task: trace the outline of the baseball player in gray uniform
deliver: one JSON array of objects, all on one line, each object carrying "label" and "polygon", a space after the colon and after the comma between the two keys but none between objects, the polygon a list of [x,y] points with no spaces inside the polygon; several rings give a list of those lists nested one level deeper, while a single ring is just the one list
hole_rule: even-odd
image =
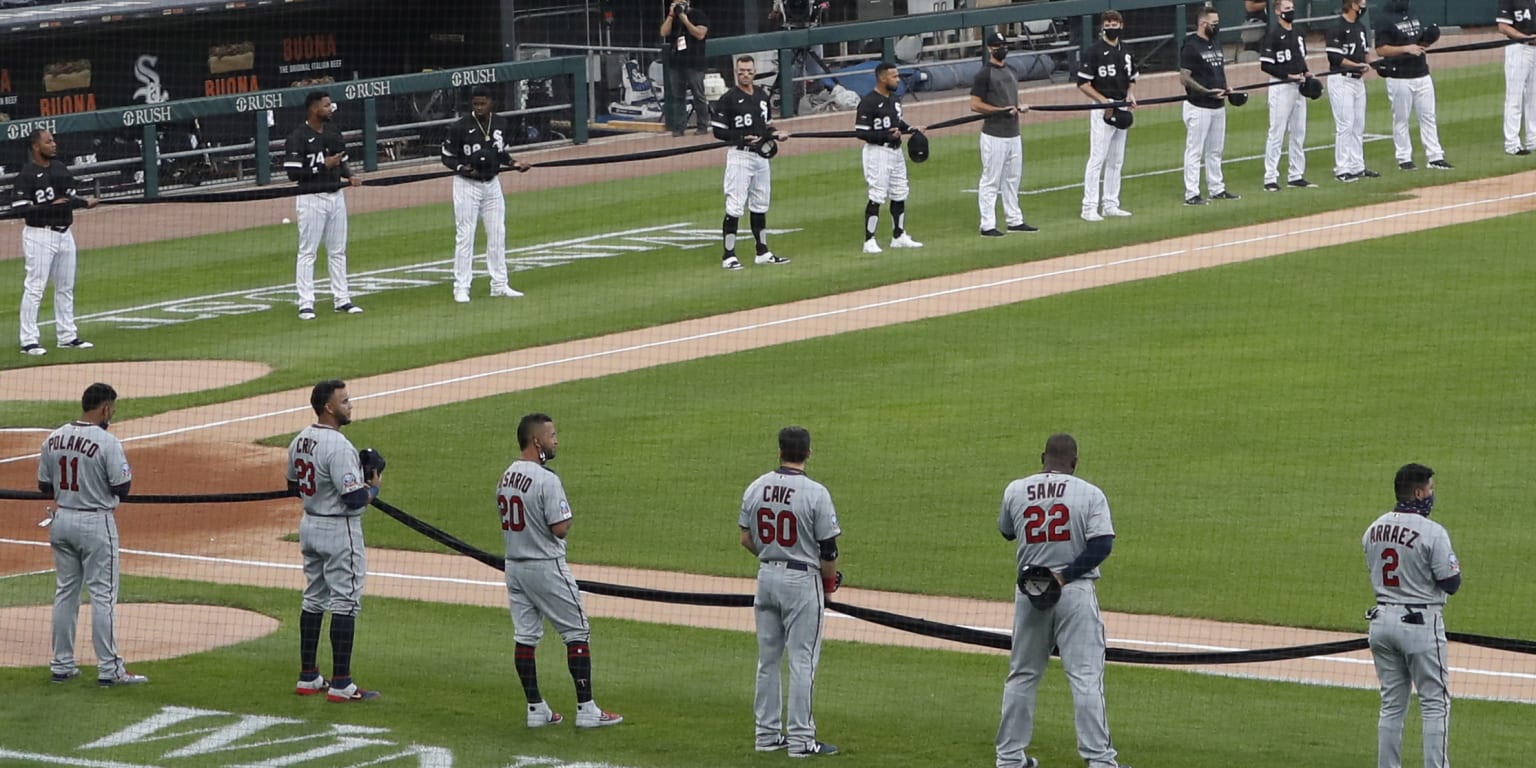
[{"label": "baseball player in gray uniform", "polygon": [[[744,492],[739,515],[740,544],[760,560],[754,608],[758,646],[758,658],[754,702],[756,751],[767,752],[788,748],[791,758],[837,754],[837,747],[817,740],[812,705],[815,675],[820,655],[825,598],[842,583],[837,567],[837,539],[841,533],[828,489],[805,475],[805,465],[810,455],[810,434],[805,428],[792,426],[781,429],[778,435],[780,466],[754,480]],[[786,735],[782,724],[781,661],[788,652],[789,680]]]},{"label": "baseball player in gray uniform", "polygon": [[909,190],[906,160],[901,153],[901,136],[903,132],[922,132],[923,128],[909,125],[903,120],[901,104],[896,94],[900,81],[899,71],[894,63],[882,62],[876,68],[876,87],[862,98],[855,117],[855,132],[863,142],[861,164],[868,191],[865,213],[865,234],[863,254],[878,254],[882,252],[876,240],[880,205],[889,200],[893,229],[890,248],[921,248],[923,243],[914,240],[905,229],[905,205]]},{"label": "baseball player in gray uniform", "polygon": [[1049,569],[1059,587],[1059,601],[1049,608],[1040,608],[1020,589],[1015,593],[1015,618],[1009,670],[1002,697],[1001,722],[996,741],[997,768],[1036,768],[1038,761],[1024,754],[1033,737],[1036,692],[1054,646],[1058,648],[1072,693],[1079,754],[1090,768],[1115,768],[1117,752],[1112,745],[1105,710],[1103,686],[1106,640],[1095,589],[1099,565],[1110,555],[1115,535],[1105,494],[1093,484],[1074,476],[1078,456],[1077,443],[1070,434],[1051,435],[1041,456],[1042,472],[1012,482],[1004,493],[997,527],[1005,539],[1017,542],[1017,562],[1020,572],[1035,566]]},{"label": "baseball player in gray uniform", "polygon": [[556,457],[558,437],[553,418],[540,412],[523,416],[516,431],[521,454],[501,476],[496,497],[506,554],[505,580],[515,636],[515,666],[527,700],[527,727],[538,728],[564,721],[543,699],[539,689],[535,654],[547,618],[566,644],[568,669],[574,681],[577,703],[576,728],[592,728],[616,725],[624,721],[621,715],[605,711],[594,702],[591,685],[590,628],[576,581],[566,562],[566,540],[573,516],[560,478],[545,465]]},{"label": "baseball player in gray uniform", "polygon": [[744,212],[750,212],[750,225],[755,245],[755,263],[759,265],[776,265],[788,263],[790,259],[777,256],[767,246],[766,218],[771,199],[771,163],[758,149],[768,141],[786,141],[790,134],[775,130],[771,123],[771,110],[768,94],[755,86],[755,60],[749,56],[740,56],[735,63],[736,86],[725,93],[714,103],[711,123],[716,139],[734,144],[728,152],[723,184],[725,199],[725,214],[722,225],[723,250],[721,266],[727,270],[739,270],[743,268],[735,252],[739,220]]},{"label": "baseball player in gray uniform", "polygon": [[527,162],[514,160],[510,152],[511,131],[505,118],[493,113],[490,89],[477,85],[471,93],[471,114],[450,125],[442,146],[442,163],[456,173],[453,182],[453,204],[456,230],[453,273],[453,296],[456,303],[468,303],[473,274],[473,251],[477,220],[483,220],[486,234],[486,266],[490,277],[492,297],[518,298],[524,294],[509,286],[506,268],[506,211],[505,200],[498,174],[503,165],[524,173],[532,167]]},{"label": "baseball player in gray uniform", "polygon": [[1336,125],[1334,170],[1336,180],[1346,183],[1380,176],[1364,166],[1363,144],[1366,116],[1366,89],[1362,79],[1370,73],[1366,32],[1361,16],[1365,9],[1364,0],[1343,0],[1339,23],[1329,31],[1326,40],[1326,50],[1330,70],[1339,73],[1327,80],[1328,95]]},{"label": "baseball player in gray uniform", "polygon": [[305,96],[306,122],[295,129],[287,140],[284,167],[290,180],[297,182],[300,193],[295,200],[299,239],[296,266],[296,287],[301,321],[315,319],[314,266],[322,240],[328,255],[328,271],[334,311],[356,315],[364,310],[352,303],[349,293],[346,258],[348,226],[345,198],[340,188],[343,178],[349,186],[357,186],[362,182],[346,162],[345,143],[339,131],[328,129],[334,109],[329,96],[319,90]]},{"label": "baseball player in gray uniform", "polygon": [[[1512,155],[1526,156],[1536,147],[1536,0],[1501,0],[1496,18],[1499,31],[1515,43],[1505,47],[1505,89],[1503,131],[1505,152]],[[1525,128],[1525,142],[1521,141],[1522,120]]]},{"label": "baseball player in gray uniform", "polygon": [[90,349],[93,344],[78,337],[74,316],[74,290],[77,249],[71,230],[74,208],[95,208],[97,199],[77,197],[74,178],[65,165],[56,159],[57,149],[53,135],[45,129],[36,129],[29,135],[30,159],[18,172],[13,186],[12,211],[22,213],[25,223],[22,238],[25,272],[20,309],[20,341],[22,353],[34,356],[46,355],[47,351],[41,344],[37,318],[45,286],[51,276],[54,283],[54,306],[56,338],[61,349]]},{"label": "baseball player in gray uniform", "polygon": [[[356,617],[360,609],[366,571],[366,560],[361,519],[363,511],[378,495],[380,479],[377,473],[364,474],[357,451],[339,430],[351,422],[352,407],[345,382],[329,379],[315,384],[310,400],[317,422],[301,431],[290,444],[286,476],[289,490],[302,499],[303,513],[299,533],[306,587],[303,594],[300,627],[301,672],[294,691],[301,696],[326,693],[328,701],[337,703],[358,702],[378,698],[379,692],[360,688],[352,679],[351,666]],[[333,674],[329,682],[319,674],[316,659],[325,612],[331,613],[330,639],[333,657]]]},{"label": "baseball player in gray uniform", "polygon": [[988,60],[975,77],[970,93],[969,105],[972,112],[985,115],[980,136],[981,175],[978,184],[978,200],[981,236],[1001,238],[1005,234],[996,227],[996,204],[1001,197],[1007,231],[1034,232],[1039,230],[1026,223],[1018,202],[1018,195],[1022,172],[1022,143],[1019,126],[1019,115],[1029,110],[1029,106],[1018,103],[1018,79],[1007,65],[1008,43],[1000,33],[992,32],[986,38]]},{"label": "baseball player in gray uniform", "polygon": [[1397,506],[1372,522],[1361,539],[1377,604],[1366,613],[1370,621],[1369,640],[1380,685],[1381,703],[1378,725],[1378,768],[1401,768],[1404,721],[1412,689],[1418,692],[1422,721],[1423,768],[1449,768],[1447,755],[1449,712],[1447,641],[1442,611],[1448,596],[1457,592],[1462,582],[1460,564],[1445,528],[1429,519],[1435,500],[1433,470],[1421,464],[1408,464],[1399,469],[1394,479]]},{"label": "baseball player in gray uniform", "polygon": [[1295,14],[1293,0],[1277,0],[1277,24],[1265,38],[1260,55],[1261,69],[1272,78],[1268,91],[1269,123],[1264,160],[1264,190],[1270,192],[1280,191],[1278,172],[1282,146],[1288,134],[1288,187],[1309,188],[1317,186],[1305,179],[1305,139],[1307,123],[1307,106],[1300,89],[1301,84],[1311,77],[1306,60],[1305,42],[1302,34],[1292,27]]},{"label": "baseball player in gray uniform", "polygon": [[[1081,218],[1089,222],[1100,222],[1106,217],[1128,217],[1132,214],[1119,206],[1125,148],[1128,130],[1108,122],[1115,109],[1089,110],[1090,136],[1090,152],[1085,171]],[[1117,11],[1109,10],[1102,14],[1102,38],[1084,52],[1076,77],[1079,90],[1095,103],[1126,101],[1134,108],[1135,100],[1132,90],[1138,74],[1132,56],[1119,42],[1124,25],[1123,16]]]},{"label": "baseball player in gray uniform", "polygon": [[37,478],[40,491],[54,497],[55,507],[50,526],[50,541],[56,569],[56,590],[52,620],[53,656],[50,665],[53,683],[64,683],[80,674],[73,651],[82,582],[91,599],[93,644],[98,662],[98,684],[105,687],[146,683],[147,677],[126,671],[114,638],[114,611],[119,592],[119,539],[113,510],[129,492],[132,474],[120,441],[107,430],[115,411],[117,393],[109,384],[94,383],[83,392],[81,418],[54,430],[42,444]]}]

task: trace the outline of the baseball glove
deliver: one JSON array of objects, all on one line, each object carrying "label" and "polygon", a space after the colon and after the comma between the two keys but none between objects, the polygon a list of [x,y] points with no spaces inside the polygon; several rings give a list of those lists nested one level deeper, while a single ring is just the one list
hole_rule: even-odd
[{"label": "baseball glove", "polygon": [[1249,94],[1241,91],[1233,91],[1228,93],[1227,100],[1230,105],[1236,107],[1241,107],[1248,103],[1249,99]]},{"label": "baseball glove", "polygon": [[369,448],[359,451],[359,461],[365,478],[370,478],[382,474],[386,467],[387,462],[377,450]]},{"label": "baseball glove", "polygon": [[1061,586],[1050,569],[1042,566],[1028,566],[1020,570],[1017,582],[1018,589],[1025,595],[1037,610],[1047,610],[1053,608],[1061,598]]},{"label": "baseball glove", "polygon": [[1321,97],[1323,93],[1323,86],[1321,80],[1315,77],[1308,77],[1298,85],[1301,94],[1310,100],[1315,100]]}]

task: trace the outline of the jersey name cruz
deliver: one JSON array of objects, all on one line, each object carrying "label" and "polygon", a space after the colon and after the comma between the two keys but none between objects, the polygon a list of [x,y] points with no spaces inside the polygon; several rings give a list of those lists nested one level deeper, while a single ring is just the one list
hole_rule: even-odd
[{"label": "jersey name cruz", "polygon": [[533,479],[517,471],[508,471],[503,476],[500,485],[504,488],[512,488],[526,493],[532,488]]},{"label": "jersey name cruz", "polygon": [[318,444],[317,441],[311,438],[300,437],[295,441],[294,446],[296,452],[309,455],[313,455]]},{"label": "jersey name cruz", "polygon": [[1067,485],[1064,481],[1060,483],[1044,483],[1032,484],[1025,488],[1028,501],[1034,501],[1051,498],[1059,498],[1067,494]]},{"label": "jersey name cruz", "polygon": [[56,434],[48,437],[48,448],[53,451],[64,451],[80,453],[87,457],[94,457],[100,448],[95,442],[78,435],[62,435]]},{"label": "jersey name cruz", "polygon": [[1372,526],[1369,539],[1371,543],[1393,543],[1413,549],[1421,534],[1417,531],[1402,526],[1386,524]]}]

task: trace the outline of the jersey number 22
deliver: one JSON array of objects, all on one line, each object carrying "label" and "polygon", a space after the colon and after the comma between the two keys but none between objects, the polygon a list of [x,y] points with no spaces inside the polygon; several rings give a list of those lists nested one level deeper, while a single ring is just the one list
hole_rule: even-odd
[{"label": "jersey number 22", "polygon": [[1026,507],[1024,514],[1024,538],[1027,543],[1039,543],[1069,541],[1072,533],[1068,527],[1070,520],[1070,509],[1066,506],[1059,503],[1051,506],[1047,509],[1037,506]]}]

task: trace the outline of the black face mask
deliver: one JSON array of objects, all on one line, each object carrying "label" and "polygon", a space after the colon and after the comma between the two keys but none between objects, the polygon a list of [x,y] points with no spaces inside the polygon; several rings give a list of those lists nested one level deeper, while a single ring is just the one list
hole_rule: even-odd
[{"label": "black face mask", "polygon": [[1113,43],[1117,41],[1120,36],[1122,30],[1119,28],[1103,28],[1103,37],[1109,42]]},{"label": "black face mask", "polygon": [[1285,22],[1290,23],[1294,21],[1295,15],[1294,10],[1280,13],[1279,18]]},{"label": "black face mask", "polygon": [[1001,61],[1005,60],[1008,52],[1007,47],[995,47],[990,49],[991,55],[994,60]]},{"label": "black face mask", "polygon": [[1220,26],[1219,23],[1212,23],[1207,25],[1207,35],[1213,39],[1217,36],[1220,30]]}]

